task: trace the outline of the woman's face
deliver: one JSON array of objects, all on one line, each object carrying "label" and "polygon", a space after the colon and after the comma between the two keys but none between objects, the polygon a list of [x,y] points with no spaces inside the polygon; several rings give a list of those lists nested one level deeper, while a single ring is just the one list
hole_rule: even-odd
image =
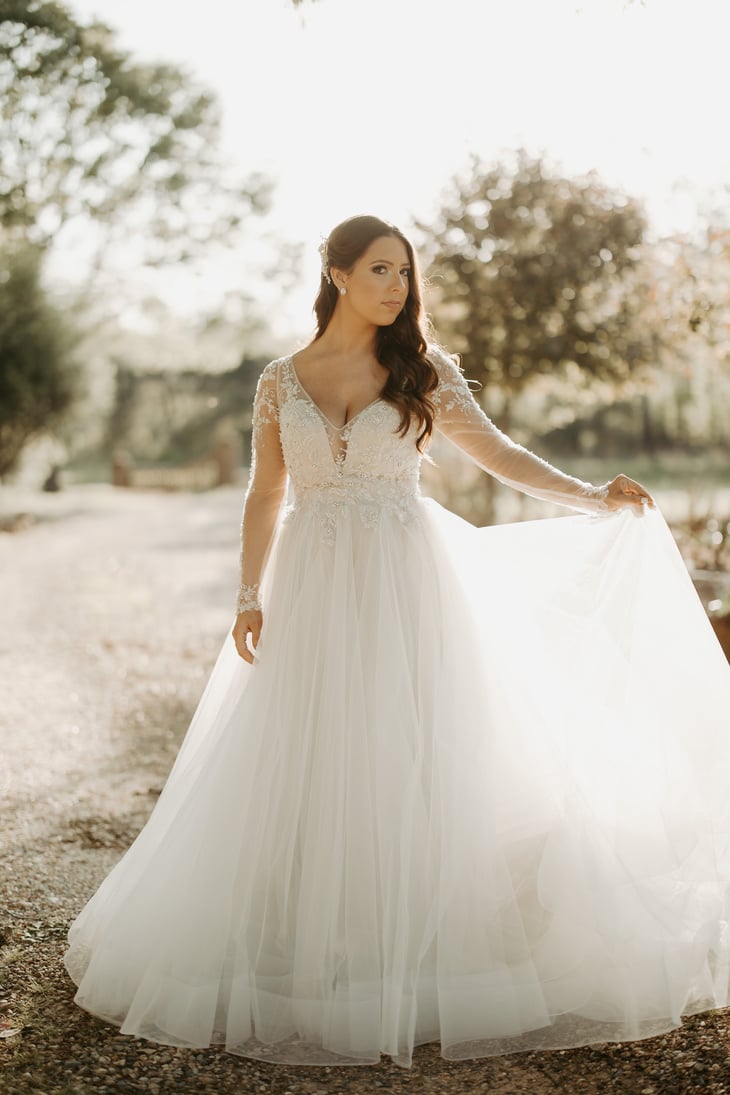
[{"label": "woman's face", "polygon": [[407,249],[401,240],[395,237],[385,236],[375,240],[357,261],[350,272],[333,271],[333,278],[339,290],[344,285],[348,293],[339,302],[340,307],[353,311],[364,320],[378,326],[384,326],[392,324],[404,307],[409,291],[411,272]]}]

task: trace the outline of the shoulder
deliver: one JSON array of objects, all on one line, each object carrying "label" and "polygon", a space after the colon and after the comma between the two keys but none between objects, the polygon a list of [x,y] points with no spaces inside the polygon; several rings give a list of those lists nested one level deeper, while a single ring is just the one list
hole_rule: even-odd
[{"label": "shoulder", "polygon": [[454,354],[450,354],[446,349],[436,343],[429,343],[427,347],[426,354],[427,359],[434,365],[441,379],[457,377],[463,377],[463,373],[459,356]]},{"label": "shoulder", "polygon": [[290,357],[284,356],[271,361],[262,369],[257,382],[257,397],[267,396],[275,396],[278,391],[283,369],[290,360]]},{"label": "shoulder", "polygon": [[435,368],[439,378],[439,387],[437,391],[451,385],[466,385],[459,356],[448,353],[443,347],[436,343],[429,343],[426,352],[426,357]]},{"label": "shoulder", "polygon": [[428,346],[426,354],[438,373],[439,381],[437,388],[431,396],[438,417],[456,408],[470,408],[474,403],[474,397],[470,384],[465,377],[459,356],[448,353],[444,348],[435,343]]},{"label": "shoulder", "polygon": [[253,424],[258,427],[277,420],[279,408],[279,372],[281,365],[288,359],[280,358],[269,362],[262,370],[258,378],[254,401]]},{"label": "shoulder", "polygon": [[287,356],[283,356],[271,361],[262,369],[259,380],[265,382],[269,382],[276,379],[282,366],[291,359]]}]

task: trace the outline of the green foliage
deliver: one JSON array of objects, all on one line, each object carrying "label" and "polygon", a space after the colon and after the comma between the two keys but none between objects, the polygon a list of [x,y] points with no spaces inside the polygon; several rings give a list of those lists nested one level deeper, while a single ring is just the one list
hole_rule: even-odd
[{"label": "green foliage", "polygon": [[74,339],[64,318],[46,299],[39,277],[41,255],[38,249],[27,247],[6,250],[0,257],[0,478],[15,469],[23,449],[28,442],[58,423],[71,406],[79,388],[79,372],[72,355]]},{"label": "green foliage", "polygon": [[265,209],[269,190],[263,178],[254,174],[244,183],[226,183],[216,148],[219,125],[218,109],[213,97],[185,72],[165,63],[138,63],[116,46],[112,31],[100,23],[82,26],[55,0],[0,0],[0,139],[3,149],[3,176],[0,182],[0,225],[46,247],[69,219],[83,217],[120,234],[145,231],[148,262],[180,261],[192,256],[212,240],[227,239],[247,214]]},{"label": "green foliage", "polygon": [[250,447],[251,410],[257,382],[268,357],[253,358],[246,356],[235,368],[221,372],[171,371],[137,371],[117,361],[114,400],[109,417],[105,448],[107,452],[121,446],[128,451],[134,460],[178,464],[202,457],[210,448],[217,428],[223,421],[232,420],[239,431],[247,453]]},{"label": "green foliage", "polygon": [[[700,222],[700,229],[692,236],[675,235],[663,242],[667,270],[659,296],[659,304],[662,309],[664,321],[671,325],[673,338],[678,342],[687,336],[700,336],[707,344],[717,351],[717,359],[725,365],[730,361],[730,217],[725,206],[711,211],[709,217]],[[690,343],[696,343],[696,338],[690,337]]]},{"label": "green foliage", "polygon": [[453,349],[464,353],[467,375],[502,391],[506,409],[511,397],[539,376],[546,374],[570,379],[577,386],[596,379],[621,384],[656,359],[659,335],[642,321],[648,291],[642,268],[642,243],[646,220],[637,202],[609,190],[594,175],[579,181],[549,173],[541,161],[520,152],[514,165],[502,163],[488,169],[475,158],[466,177],[455,180],[454,191],[433,224],[419,226],[432,257],[436,323]]}]

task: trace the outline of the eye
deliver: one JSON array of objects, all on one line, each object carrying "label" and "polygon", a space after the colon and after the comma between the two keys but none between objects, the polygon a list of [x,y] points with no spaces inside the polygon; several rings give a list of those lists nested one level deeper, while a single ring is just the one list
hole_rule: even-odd
[{"label": "eye", "polygon": [[[373,273],[378,274],[384,274],[388,272],[388,267],[384,264],[376,264],[371,268]],[[410,277],[411,271],[410,267],[405,267],[399,271],[400,275],[406,278]]]}]

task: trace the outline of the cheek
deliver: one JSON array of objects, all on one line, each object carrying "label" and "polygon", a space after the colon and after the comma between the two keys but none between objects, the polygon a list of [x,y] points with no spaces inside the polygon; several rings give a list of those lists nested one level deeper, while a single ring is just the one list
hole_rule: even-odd
[{"label": "cheek", "polygon": [[382,287],[376,279],[369,278],[358,287],[358,296],[364,305],[368,305],[379,302],[382,296]]}]

